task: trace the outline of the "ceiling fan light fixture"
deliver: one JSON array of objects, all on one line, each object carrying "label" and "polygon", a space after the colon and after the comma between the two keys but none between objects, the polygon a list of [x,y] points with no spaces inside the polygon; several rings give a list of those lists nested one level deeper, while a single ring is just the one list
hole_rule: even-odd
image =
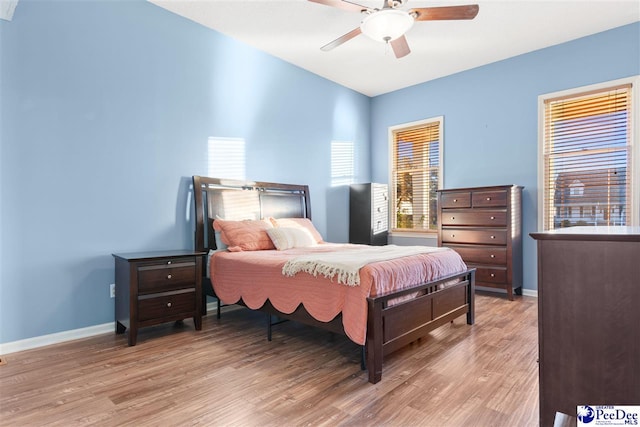
[{"label": "ceiling fan light fixture", "polygon": [[380,11],[369,14],[362,20],[360,28],[362,33],[373,40],[387,43],[402,36],[413,26],[414,18],[408,13],[404,11],[391,9],[385,9]]}]

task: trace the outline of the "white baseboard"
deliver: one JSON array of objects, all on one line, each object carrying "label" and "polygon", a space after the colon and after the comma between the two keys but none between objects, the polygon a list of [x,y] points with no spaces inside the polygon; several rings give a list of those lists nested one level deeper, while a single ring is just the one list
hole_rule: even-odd
[{"label": "white baseboard", "polygon": [[[0,355],[4,355],[8,354],[65,342],[94,336],[109,333],[115,333],[115,326],[114,321],[102,324],[73,330],[66,331],[5,343],[0,343]],[[207,303],[207,311],[208,315],[216,313],[217,309],[216,303]]]},{"label": "white baseboard", "polygon": [[85,338],[110,332],[114,334],[115,328],[114,322],[110,322],[104,324],[50,334],[12,342],[0,344],[0,354],[4,355],[7,354],[31,349],[73,340]]},{"label": "white baseboard", "polygon": [[522,292],[524,296],[529,296],[537,298],[538,296],[538,291],[536,290],[532,290],[523,288],[523,292]]}]

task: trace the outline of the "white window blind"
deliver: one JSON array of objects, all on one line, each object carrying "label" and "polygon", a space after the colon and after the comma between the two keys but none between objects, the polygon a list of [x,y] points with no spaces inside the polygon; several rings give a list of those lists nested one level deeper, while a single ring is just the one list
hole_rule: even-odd
[{"label": "white window blind", "polygon": [[230,138],[208,137],[208,175],[212,177],[243,180],[246,179],[246,146],[244,138]]},{"label": "white window blind", "polygon": [[543,109],[543,189],[543,224],[544,230],[576,226],[614,225],[631,225],[633,178],[631,112],[631,84],[623,84],[603,89],[545,99]]},{"label": "white window blind", "polygon": [[332,186],[347,185],[354,183],[355,179],[355,145],[353,141],[331,141],[331,174]]},{"label": "white window blind", "polygon": [[437,197],[436,190],[441,186],[442,172],[442,117],[405,125],[397,126],[390,129],[392,165],[391,169],[392,209],[392,231],[398,231],[437,232]]}]

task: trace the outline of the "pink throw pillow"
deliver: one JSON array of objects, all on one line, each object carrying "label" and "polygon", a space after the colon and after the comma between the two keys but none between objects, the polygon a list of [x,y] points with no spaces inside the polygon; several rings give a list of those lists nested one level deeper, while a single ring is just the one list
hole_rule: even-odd
[{"label": "pink throw pillow", "polygon": [[229,220],[215,219],[213,223],[214,230],[219,231],[222,242],[228,245],[228,250],[232,252],[276,249],[266,230],[273,227],[269,221],[265,220],[253,220],[233,221]]}]

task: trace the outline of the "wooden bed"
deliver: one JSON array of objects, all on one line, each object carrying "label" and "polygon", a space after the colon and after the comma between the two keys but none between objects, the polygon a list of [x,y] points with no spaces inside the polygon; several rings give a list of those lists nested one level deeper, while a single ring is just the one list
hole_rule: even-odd
[{"label": "wooden bed", "polygon": [[[462,272],[442,277],[427,283],[422,283],[409,288],[367,298],[366,340],[364,347],[369,382],[375,383],[381,380],[384,356],[426,335],[433,330],[464,314],[468,325],[474,324],[475,269],[469,269]],[[212,225],[214,218],[241,217],[244,212],[256,218],[311,218],[309,186],[259,182],[252,182],[193,176],[195,211],[195,250],[207,252],[216,249],[216,240]],[[288,314],[280,312],[268,300],[259,310],[283,319],[289,319],[341,334],[345,334],[340,315],[329,322],[321,322],[315,319],[307,312],[301,303],[293,313]],[[211,281],[207,276],[202,282],[206,294],[215,297]],[[400,297],[414,294],[419,291],[421,295],[394,305],[388,303]],[[206,257],[203,263],[203,275],[208,276]],[[220,303],[218,299],[218,317],[220,314]]]}]

